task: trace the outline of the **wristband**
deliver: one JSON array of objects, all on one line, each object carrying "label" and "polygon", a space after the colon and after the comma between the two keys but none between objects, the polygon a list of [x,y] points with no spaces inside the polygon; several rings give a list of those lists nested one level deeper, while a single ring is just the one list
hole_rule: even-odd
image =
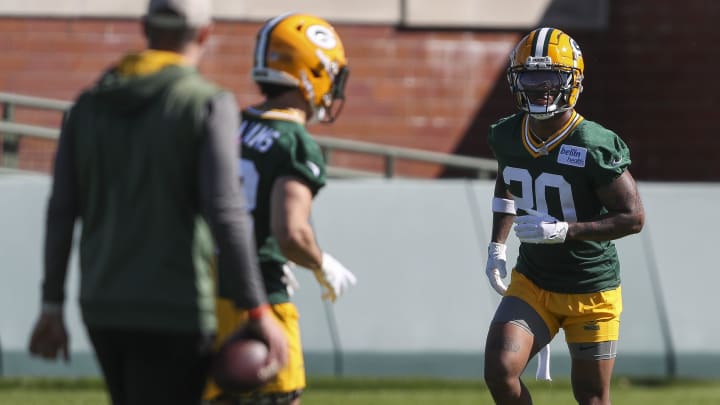
[{"label": "wristband", "polygon": [[488,246],[488,256],[491,258],[497,258],[499,257],[505,259],[507,246],[505,244],[496,242],[490,242]]},{"label": "wristband", "polygon": [[261,318],[270,308],[269,304],[264,304],[248,310],[248,316],[250,320],[257,320]]},{"label": "wristband", "polygon": [[493,212],[510,214],[515,215],[516,213],[515,202],[511,199],[507,199],[496,197],[494,197],[492,201],[492,210]]}]

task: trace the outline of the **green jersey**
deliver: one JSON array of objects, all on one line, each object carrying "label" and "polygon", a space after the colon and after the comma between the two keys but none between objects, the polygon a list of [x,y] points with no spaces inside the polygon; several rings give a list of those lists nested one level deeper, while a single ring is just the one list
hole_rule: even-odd
[{"label": "green jersey", "polygon": [[262,111],[251,108],[242,111],[240,136],[242,145],[240,163],[247,203],[254,222],[254,234],[256,239],[259,259],[268,296],[271,303],[280,303],[289,301],[286,286],[282,280],[283,274],[283,266],[288,260],[283,255],[270,229],[271,194],[274,183],[279,177],[292,176],[305,183],[314,195],[325,185],[325,162],[320,148],[307,131],[303,120],[291,111],[283,110]]},{"label": "green jersey", "polygon": [[[518,209],[533,208],[567,222],[581,222],[591,220],[607,212],[594,191],[599,187],[608,184],[621,175],[631,162],[627,146],[615,133],[573,112],[572,117],[565,126],[543,142],[534,137],[529,127],[529,116],[521,113],[501,119],[490,127],[488,140],[498,162],[500,171]],[[602,291],[615,288],[620,285],[619,263],[616,249],[612,241],[596,241],[573,240],[560,244],[521,244],[516,269],[542,288],[551,291],[563,293],[584,293]]]}]

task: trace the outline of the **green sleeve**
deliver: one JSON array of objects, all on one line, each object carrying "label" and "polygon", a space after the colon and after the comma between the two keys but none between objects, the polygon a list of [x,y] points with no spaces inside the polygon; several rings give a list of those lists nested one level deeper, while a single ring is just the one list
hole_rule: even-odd
[{"label": "green sleeve", "polygon": [[603,142],[599,142],[591,151],[594,164],[591,170],[591,174],[594,182],[597,186],[607,185],[623,173],[628,168],[631,163],[629,149],[619,136],[611,131],[606,131]]},{"label": "green sleeve", "polygon": [[308,134],[296,133],[288,139],[287,147],[282,149],[285,155],[281,160],[282,163],[278,170],[279,176],[294,176],[300,178],[310,189],[314,196],[325,185],[326,173],[326,166],[320,149],[316,142],[311,139]]}]

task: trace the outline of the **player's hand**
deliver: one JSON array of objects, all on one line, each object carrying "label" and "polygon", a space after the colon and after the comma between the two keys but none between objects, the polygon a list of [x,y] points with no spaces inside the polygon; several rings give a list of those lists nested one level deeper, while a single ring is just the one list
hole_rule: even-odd
[{"label": "player's hand", "polygon": [[274,375],[280,369],[286,365],[289,358],[287,338],[281,326],[274,318],[270,310],[264,310],[261,315],[256,318],[249,320],[248,325],[249,329],[253,335],[266,343],[268,347],[268,355],[267,364],[262,371],[262,374],[269,375]]},{"label": "player's hand", "polygon": [[296,277],[295,278],[294,270],[296,266],[294,262],[288,261],[283,266],[283,275],[280,280],[286,285],[286,289],[289,296],[293,296],[296,290],[300,289],[300,285]]},{"label": "player's hand", "polygon": [[51,360],[56,359],[61,353],[66,362],[70,359],[68,348],[68,337],[64,323],[62,310],[50,312],[43,311],[35,325],[29,344],[29,351],[32,355]]},{"label": "player's hand", "polygon": [[314,275],[319,283],[324,289],[322,298],[334,302],[351,286],[356,284],[357,280],[353,273],[333,257],[327,253],[323,253],[322,266],[320,269],[313,270]]},{"label": "player's hand", "polygon": [[493,289],[501,295],[504,295],[507,288],[502,279],[507,276],[506,263],[507,262],[506,255],[506,245],[501,243],[491,242],[488,247],[488,258],[486,268],[486,274]]},{"label": "player's hand", "polygon": [[537,244],[555,244],[564,243],[569,226],[567,222],[561,221],[547,214],[530,209],[523,209],[530,214],[516,217],[514,221],[516,225],[514,229],[517,236],[521,242]]}]

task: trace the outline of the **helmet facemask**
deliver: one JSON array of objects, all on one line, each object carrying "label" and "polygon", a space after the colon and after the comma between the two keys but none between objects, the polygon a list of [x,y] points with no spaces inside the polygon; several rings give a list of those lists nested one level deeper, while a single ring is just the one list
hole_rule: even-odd
[{"label": "helmet facemask", "polygon": [[580,81],[576,76],[579,72],[556,67],[548,69],[527,69],[526,66],[508,69],[508,79],[511,89],[515,96],[520,109],[527,112],[536,119],[543,120],[550,118],[573,108],[575,103],[571,101],[573,94],[581,91]]},{"label": "helmet facemask", "polygon": [[331,87],[329,91],[321,97],[321,106],[313,106],[314,114],[314,118],[317,122],[324,123],[331,123],[335,121],[343,109],[345,101],[345,88],[349,74],[349,70],[346,65],[336,70],[337,72],[333,77]]}]

